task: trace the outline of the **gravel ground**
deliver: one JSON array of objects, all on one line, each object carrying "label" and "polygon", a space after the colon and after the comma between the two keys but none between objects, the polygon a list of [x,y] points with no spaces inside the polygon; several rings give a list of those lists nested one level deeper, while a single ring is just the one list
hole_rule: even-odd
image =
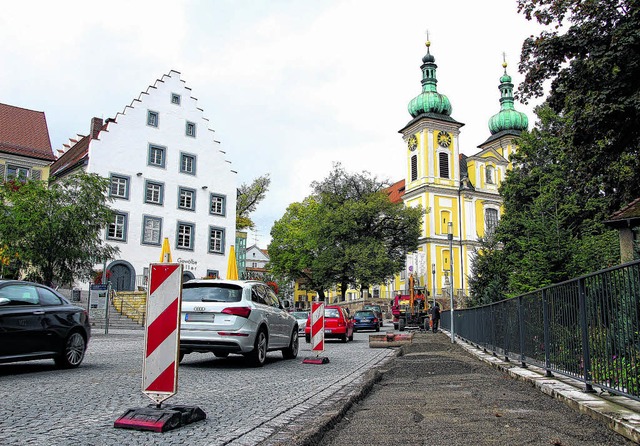
[{"label": "gravel ground", "polygon": [[404,354],[386,364],[381,377],[364,399],[353,405],[337,425],[306,440],[306,444],[325,446],[352,445],[535,445],[575,446],[580,445],[630,445],[635,444],[612,431],[602,424],[573,410],[524,382],[514,380],[506,374],[483,363],[450,341],[446,334],[416,334],[412,345],[405,347]]}]

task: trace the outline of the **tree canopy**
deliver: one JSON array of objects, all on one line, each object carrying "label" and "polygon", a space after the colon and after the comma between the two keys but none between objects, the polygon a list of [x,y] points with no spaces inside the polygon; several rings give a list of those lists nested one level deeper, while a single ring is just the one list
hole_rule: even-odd
[{"label": "tree canopy", "polygon": [[236,209],[236,229],[240,230],[249,228],[250,230],[256,226],[249,216],[257,207],[257,206],[265,197],[270,185],[270,178],[268,174],[255,178],[251,184],[243,183],[238,189]]},{"label": "tree canopy", "polygon": [[563,130],[566,137],[566,162],[573,164],[572,174],[600,189],[608,201],[607,211],[613,213],[640,195],[640,81],[640,10],[638,0],[519,0],[519,10],[530,20],[536,20],[547,28],[538,35],[529,37],[523,44],[519,69],[526,77],[518,92],[522,100],[543,96],[545,87],[550,80],[550,89],[546,102],[556,114],[570,120]]},{"label": "tree canopy", "polygon": [[275,223],[271,232],[272,240],[269,246],[270,265],[273,272],[294,279],[304,279],[308,288],[315,290],[324,298],[324,290],[335,285],[340,286],[343,297],[350,284],[364,287],[384,282],[403,268],[406,254],[417,249],[420,226],[423,210],[419,208],[405,208],[404,203],[391,203],[384,190],[387,184],[365,172],[352,174],[345,171],[340,164],[335,164],[332,172],[323,181],[312,183],[313,194],[300,203],[291,204],[282,218]]},{"label": "tree canopy", "polygon": [[4,255],[14,260],[5,269],[16,275],[21,272],[29,279],[49,285],[53,283],[69,284],[78,279],[90,279],[94,265],[105,258],[113,258],[119,250],[103,243],[100,233],[112,221],[113,213],[107,204],[108,180],[97,175],[81,173],[58,180],[49,187],[42,181],[8,182],[0,187],[0,236],[4,249]]}]

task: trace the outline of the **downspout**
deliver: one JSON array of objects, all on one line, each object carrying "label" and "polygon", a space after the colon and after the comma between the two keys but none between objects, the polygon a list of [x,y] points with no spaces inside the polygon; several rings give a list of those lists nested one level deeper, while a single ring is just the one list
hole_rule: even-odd
[{"label": "downspout", "polygon": [[461,189],[463,184],[462,180],[459,185],[458,192],[458,206],[459,216],[458,221],[459,219],[459,237],[460,259],[460,263],[461,285],[461,290],[464,290],[464,265],[463,261],[464,255],[463,256],[462,231],[462,227],[461,196]]}]

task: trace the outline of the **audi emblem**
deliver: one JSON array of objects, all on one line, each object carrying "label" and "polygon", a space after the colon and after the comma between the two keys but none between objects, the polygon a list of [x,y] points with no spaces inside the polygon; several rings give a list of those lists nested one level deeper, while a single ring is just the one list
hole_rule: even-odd
[{"label": "audi emblem", "polygon": [[206,311],[206,307],[199,306],[195,306],[197,307],[194,307],[194,311],[199,312],[204,312]]}]

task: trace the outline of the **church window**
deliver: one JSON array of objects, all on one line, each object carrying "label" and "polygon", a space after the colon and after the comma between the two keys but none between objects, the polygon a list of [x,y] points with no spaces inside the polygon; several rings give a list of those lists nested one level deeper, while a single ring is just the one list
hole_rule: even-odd
[{"label": "church window", "polygon": [[418,177],[417,160],[417,155],[413,155],[411,158],[411,181],[416,181]]},{"label": "church window", "polygon": [[486,235],[493,235],[498,224],[499,219],[497,210],[492,208],[487,208],[485,211],[485,215]]},{"label": "church window", "polygon": [[443,152],[439,153],[439,166],[440,178],[450,178],[449,173],[449,158],[447,153]]}]

